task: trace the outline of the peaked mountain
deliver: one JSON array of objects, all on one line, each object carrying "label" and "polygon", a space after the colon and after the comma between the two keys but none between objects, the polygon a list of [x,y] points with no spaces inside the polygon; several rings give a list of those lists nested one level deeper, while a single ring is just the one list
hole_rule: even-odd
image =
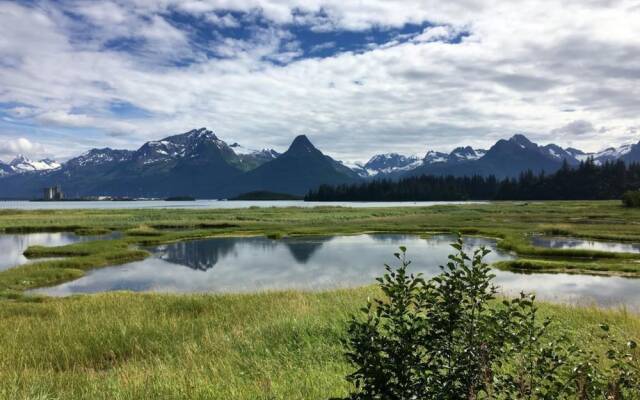
[{"label": "peaked mountain", "polygon": [[500,178],[517,176],[522,172],[529,170],[536,172],[544,171],[553,172],[560,168],[565,159],[573,163],[575,159],[567,152],[554,145],[541,147],[527,139],[524,135],[517,134],[508,140],[501,139],[489,149],[486,153],[478,152],[472,157],[461,159],[448,158],[443,162],[426,164],[409,172],[405,175],[413,176],[425,174],[462,176],[481,175],[494,175]]},{"label": "peaked mountain", "polygon": [[542,172],[540,171],[552,172],[558,169],[562,164],[563,156],[554,154],[552,149],[538,146],[523,135],[517,134],[508,140],[501,140],[491,147],[484,156],[476,161],[481,167],[481,169],[499,177],[508,176],[515,176],[526,170],[531,170],[535,172]]},{"label": "peaked mountain", "polygon": [[238,177],[236,181],[226,186],[222,192],[227,197],[232,197],[244,193],[254,191],[265,191],[303,195],[311,189],[323,184],[334,184],[353,183],[359,180],[358,174],[349,168],[325,155],[315,147],[306,136],[302,135],[295,138],[288,150],[277,158],[256,168]]}]

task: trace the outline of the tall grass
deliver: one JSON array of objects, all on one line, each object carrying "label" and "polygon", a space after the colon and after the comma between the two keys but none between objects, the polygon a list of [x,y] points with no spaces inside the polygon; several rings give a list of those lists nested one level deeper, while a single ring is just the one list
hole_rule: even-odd
[{"label": "tall grass", "polygon": [[[346,394],[349,389],[343,378],[350,370],[343,358],[343,349],[340,339],[344,336],[349,318],[370,297],[379,295],[376,287],[312,293],[294,291],[243,295],[192,295],[184,296],[117,293],[61,299],[47,299],[40,303],[4,302],[0,308],[0,388],[0,398],[7,399],[242,399],[325,399]],[[610,324],[623,337],[640,338],[640,317],[622,311],[606,311],[594,308],[577,308],[554,305],[542,305],[541,312],[563,322],[554,329],[567,331],[585,346],[601,346],[592,328],[602,321]]]}]

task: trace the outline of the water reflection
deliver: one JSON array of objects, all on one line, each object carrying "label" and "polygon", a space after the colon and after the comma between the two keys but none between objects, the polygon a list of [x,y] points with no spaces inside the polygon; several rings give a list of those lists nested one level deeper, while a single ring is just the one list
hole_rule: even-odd
[{"label": "water reflection", "polygon": [[[92,271],[83,278],[54,287],[39,289],[34,292],[57,296],[118,290],[146,291],[184,293],[189,292],[234,292],[287,289],[324,289],[372,284],[383,271],[383,263],[395,264],[393,254],[400,245],[407,246],[413,272],[421,272],[430,277],[439,273],[439,265],[446,263],[454,236],[439,235],[426,239],[411,235],[358,235],[354,236],[299,238],[272,240],[263,237],[245,238],[221,238],[171,244],[152,249],[154,256],[140,262]],[[504,292],[515,294],[521,291],[536,292],[539,298],[557,301],[611,305],[626,304],[636,309],[640,305],[640,280],[612,277],[558,274],[540,274],[528,275],[495,270],[496,282]],[[493,240],[479,238],[465,238],[467,251],[484,245],[493,250],[486,260],[492,262],[513,258],[512,256],[497,249]]]},{"label": "water reflection", "polygon": [[23,254],[26,249],[30,246],[38,245],[45,246],[61,246],[84,241],[112,238],[116,234],[100,236],[78,236],[72,233],[66,232],[58,233],[41,233],[19,234],[4,234],[0,235],[0,271],[31,262]]},{"label": "water reflection", "polygon": [[[280,240],[272,240],[264,237],[242,238],[224,238],[201,240],[171,244],[152,249],[154,256],[143,261],[93,271],[81,279],[58,286],[39,290],[39,292],[57,295],[127,289],[137,291],[186,292],[234,292],[293,288],[306,289],[320,289],[353,286],[373,283],[383,270],[383,263],[394,263],[393,254],[401,244],[409,247],[409,254],[415,261],[411,267],[428,275],[437,274],[439,265],[445,262],[450,251],[449,243],[454,239],[449,236],[440,236],[427,240],[411,235],[359,235],[354,236],[293,238]],[[493,242],[484,239],[468,238],[467,244],[468,249],[482,245],[495,247]],[[489,256],[490,261],[506,259],[509,255],[496,251]],[[190,268],[180,268],[176,264]]]},{"label": "water reflection", "polygon": [[535,293],[539,299],[544,299],[549,301],[585,305],[597,305],[607,307],[613,307],[624,306],[632,310],[640,311],[640,279],[633,279],[629,278],[567,274],[544,274],[538,273],[522,274],[505,271],[494,271],[496,281],[501,287],[503,292],[515,296],[521,291],[529,293]]},{"label": "water reflection", "polygon": [[243,253],[257,250],[266,253],[273,251],[275,247],[284,245],[296,262],[302,264],[306,264],[317,250],[321,248],[324,242],[330,241],[331,237],[305,238],[307,239],[291,238],[280,240],[271,240],[259,237],[246,238],[241,241],[227,238],[219,238],[189,241],[160,246],[152,250],[155,256],[170,263],[186,266],[194,270],[206,271],[212,268],[222,260],[230,258],[237,258]]},{"label": "water reflection", "polygon": [[640,244],[622,243],[603,241],[566,237],[558,237],[536,236],[532,238],[532,244],[540,247],[560,249],[580,249],[613,252],[640,253]]}]

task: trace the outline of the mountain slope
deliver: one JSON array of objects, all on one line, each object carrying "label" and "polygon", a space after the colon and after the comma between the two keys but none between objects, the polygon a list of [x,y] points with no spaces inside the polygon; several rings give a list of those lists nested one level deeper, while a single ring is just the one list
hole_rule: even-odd
[{"label": "mountain slope", "polygon": [[499,178],[508,177],[514,177],[527,170],[552,172],[560,168],[565,157],[569,157],[569,152],[556,155],[552,152],[557,151],[554,147],[541,147],[531,142],[524,135],[515,135],[508,140],[500,140],[482,156],[455,162],[448,159],[444,162],[426,164],[409,172],[404,176],[414,176],[423,174],[465,176],[478,175],[494,175]]},{"label": "mountain slope", "polygon": [[236,196],[243,193],[254,191],[266,191],[302,195],[322,184],[333,184],[352,183],[361,179],[354,171],[320,152],[309,140],[306,136],[302,135],[295,138],[288,150],[277,158],[265,164],[238,177],[236,181],[225,186],[222,191],[226,197]]},{"label": "mountain slope", "polygon": [[640,163],[640,142],[636,143],[638,144],[632,145],[630,146],[628,152],[627,152],[621,156],[622,160],[628,163]]}]

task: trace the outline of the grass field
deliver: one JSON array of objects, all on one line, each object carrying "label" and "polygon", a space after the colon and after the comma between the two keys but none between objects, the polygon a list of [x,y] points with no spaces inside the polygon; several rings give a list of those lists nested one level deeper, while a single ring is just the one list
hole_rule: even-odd
[{"label": "grass field", "polygon": [[[119,293],[63,299],[53,299],[38,303],[4,302],[0,310],[0,399],[320,399],[346,394],[348,387],[344,378],[349,368],[342,355],[340,340],[344,335],[349,316],[365,303],[367,297],[377,295],[377,288],[368,288],[318,293],[286,292],[247,295],[196,296],[147,295]],[[640,338],[640,318],[623,312],[561,306],[543,305],[542,312],[557,319],[555,329],[564,329],[586,348],[597,348],[603,345],[596,337],[598,323],[607,322],[624,338]]]},{"label": "grass field", "polygon": [[[421,208],[353,209],[348,208],[213,210],[144,210],[0,211],[0,228],[6,232],[64,231],[93,234],[114,230],[126,233],[120,240],[81,243],[57,248],[31,247],[27,253],[29,257],[64,256],[61,260],[39,262],[0,272],[0,399],[323,399],[346,394],[348,387],[343,377],[349,370],[340,345],[349,316],[357,311],[369,297],[378,294],[376,287],[314,293],[292,291],[243,295],[171,295],[116,293],[58,299],[25,297],[21,291],[81,277],[89,269],[146,258],[147,253],[132,246],[220,235],[267,235],[273,237],[314,234],[348,234],[377,231],[410,232],[426,236],[435,232],[458,232],[501,238],[500,246],[517,252],[521,260],[502,264],[501,268],[640,275],[638,255],[569,250],[551,250],[529,246],[527,235],[537,233],[640,242],[640,210],[623,209],[618,202],[547,202],[543,203],[509,203]],[[596,337],[598,323],[608,322],[619,337],[640,340],[640,316],[622,311],[542,304],[542,313],[556,318],[555,329],[564,331],[586,348],[605,349]]]}]

